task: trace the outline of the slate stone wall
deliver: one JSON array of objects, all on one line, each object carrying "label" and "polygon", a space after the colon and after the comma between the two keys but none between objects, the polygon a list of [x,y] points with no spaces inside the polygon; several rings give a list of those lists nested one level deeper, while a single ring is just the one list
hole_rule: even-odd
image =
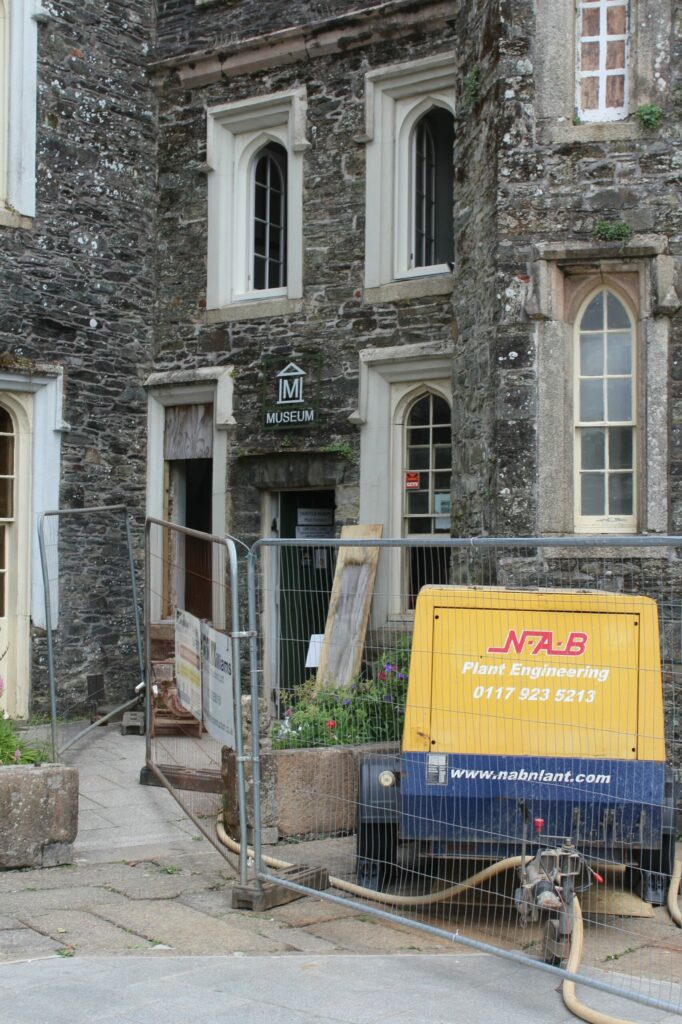
[{"label": "slate stone wall", "polygon": [[[383,40],[189,89],[171,68],[154,93],[148,73],[159,60],[362,9],[367,0],[327,2],[228,0],[198,6],[191,0],[120,0],[103,5],[92,0],[45,0],[50,20],[40,29],[38,125],[38,214],[32,231],[1,229],[0,362],[23,372],[45,360],[64,366],[66,376],[60,505],[65,508],[121,501],[143,515],[146,465],[146,398],[141,385],[150,370],[176,370],[216,364],[235,366],[235,428],[229,432],[227,527],[246,541],[259,536],[261,490],[285,477],[294,486],[338,487],[341,522],[358,516],[358,430],[347,419],[358,404],[358,352],[365,347],[456,340],[453,367],[453,531],[457,534],[534,534],[537,524],[537,329],[527,315],[532,247],[541,240],[590,242],[596,217],[624,219],[635,230],[666,236],[678,262],[682,248],[680,208],[676,200],[680,145],[680,51],[668,70],[661,129],[630,140],[550,142],[540,129],[534,0],[453,0],[451,19],[436,31],[428,20]],[[206,106],[306,84],[310,149],[305,153],[303,209],[304,300],[301,314],[210,326],[206,324]],[[457,81],[455,164],[455,289],[453,299],[437,296],[372,305],[364,302],[365,147],[355,140],[364,126],[364,75],[368,69],[434,55],[455,48]],[[265,432],[261,426],[260,401],[265,356],[289,359],[304,351],[322,355],[320,427],[315,431]],[[80,644],[78,629],[67,638],[73,677],[100,670],[122,589],[104,562],[87,645]],[[682,530],[682,343],[679,313],[674,319],[670,370],[671,526]],[[65,595],[83,585],[84,529],[75,525],[61,554]],[[44,696],[43,649],[37,642],[34,696]],[[674,26],[682,27],[682,2],[673,0]]]},{"label": "slate stone wall", "polygon": [[[364,131],[364,75],[369,68],[426,57],[454,46],[453,34],[440,34],[436,45],[427,24],[404,40],[234,78],[185,91],[172,73],[159,90],[159,297],[155,336],[155,362],[157,369],[187,368],[212,362],[235,365],[234,413],[237,425],[231,436],[228,521],[230,530],[247,541],[260,535],[261,491],[253,484],[252,459],[281,452],[283,457],[307,453],[312,461],[338,447],[336,482],[356,494],[346,505],[346,517],[357,522],[359,433],[348,419],[358,402],[358,354],[360,349],[426,341],[445,341],[452,337],[453,319],[450,298],[442,295],[370,306],[363,301],[365,192],[365,146],[354,139]],[[207,222],[205,160],[206,106],[286,90],[306,85],[308,102],[308,137],[312,144],[304,156],[303,233],[304,271],[304,303],[300,314],[209,326],[205,325]],[[277,356],[287,361],[302,351],[322,356],[319,428],[309,431],[267,431],[262,428],[261,397],[264,357]],[[301,484],[292,475],[291,486],[329,486],[322,478]],[[162,15],[160,35],[165,36]]]},{"label": "slate stone wall", "polygon": [[[65,378],[63,418],[70,427],[62,436],[61,509],[124,502],[139,521],[143,513],[146,464],[146,397],[140,386],[150,365],[151,321],[154,292],[155,121],[153,99],[146,74],[152,27],[152,6],[145,0],[101,4],[95,0],[53,0],[45,5],[49,20],[39,28],[37,175],[37,215],[31,230],[0,228],[0,367],[29,374],[37,361],[63,366]],[[116,624],[125,600],[118,571],[102,546],[89,542],[92,523],[78,520],[60,545],[64,611],[57,640],[63,641],[70,628],[67,611],[79,588],[102,593],[90,606],[90,629],[71,630],[67,677],[81,687],[88,671],[105,671],[111,695],[129,687],[129,672],[106,650],[123,642]],[[45,708],[44,644],[39,637],[34,648],[33,709]],[[117,533],[101,521],[93,527],[104,544]]]},{"label": "slate stone wall", "polygon": [[299,26],[310,26],[379,5],[371,0],[265,0],[259,4],[248,0],[214,0],[197,6],[194,0],[158,0],[158,30],[155,53],[158,58],[199,51],[217,46],[226,46],[247,38]]},{"label": "slate stone wall", "polygon": [[[590,247],[596,220],[623,221],[636,233],[652,233],[668,240],[670,253],[676,258],[678,286],[682,241],[680,209],[674,197],[680,142],[679,45],[673,32],[681,17],[679,0],[673,2],[673,26],[665,24],[665,9],[661,6],[660,48],[656,56],[657,81],[647,84],[664,113],[660,130],[635,132],[633,138],[581,138],[578,131],[570,141],[551,141],[541,122],[538,88],[536,4],[528,0],[487,0],[475,5],[457,2],[458,116],[456,130],[456,287],[454,303],[459,335],[454,373],[454,453],[453,500],[456,533],[530,534],[537,532],[538,499],[537,426],[538,398],[536,325],[528,318],[527,304],[533,246],[541,242],[580,242]],[[680,363],[681,321],[679,313],[673,318],[670,386],[671,432],[670,525],[677,532],[682,522],[680,478]],[[618,246],[612,243],[612,256],[618,259]]]}]

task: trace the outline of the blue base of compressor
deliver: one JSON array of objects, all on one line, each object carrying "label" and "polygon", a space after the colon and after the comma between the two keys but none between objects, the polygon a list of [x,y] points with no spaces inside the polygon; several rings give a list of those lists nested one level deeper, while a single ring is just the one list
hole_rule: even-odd
[{"label": "blue base of compressor", "polygon": [[[503,856],[518,853],[525,828],[532,845],[553,845],[568,837],[587,854],[592,847],[603,855],[611,851],[620,859],[624,847],[654,850],[660,848],[665,812],[665,766],[663,762],[571,758],[474,755],[447,755],[446,771],[427,773],[428,753],[402,753],[399,794],[400,830],[401,839],[429,841],[434,855]],[[533,832],[534,818],[544,821],[540,833]]]}]

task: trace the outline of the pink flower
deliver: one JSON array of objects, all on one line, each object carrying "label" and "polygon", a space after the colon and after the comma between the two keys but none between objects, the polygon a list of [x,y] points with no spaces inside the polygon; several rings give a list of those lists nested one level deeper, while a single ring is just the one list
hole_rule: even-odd
[{"label": "pink flower", "polygon": [[20,760],[22,754],[21,750],[17,748],[14,753],[13,758],[16,763]]},{"label": "pink flower", "polygon": [[329,729],[334,729],[336,726],[336,721],[334,720],[328,720],[326,723],[326,727]]}]

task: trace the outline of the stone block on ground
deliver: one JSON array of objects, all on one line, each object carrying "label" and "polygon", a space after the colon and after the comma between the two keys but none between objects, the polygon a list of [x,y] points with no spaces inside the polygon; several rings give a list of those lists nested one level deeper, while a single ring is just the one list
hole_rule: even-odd
[{"label": "stone block on ground", "polygon": [[78,772],[75,768],[57,764],[0,766],[0,820],[4,824],[0,833],[0,868],[49,867],[73,862],[73,846],[78,830]]}]

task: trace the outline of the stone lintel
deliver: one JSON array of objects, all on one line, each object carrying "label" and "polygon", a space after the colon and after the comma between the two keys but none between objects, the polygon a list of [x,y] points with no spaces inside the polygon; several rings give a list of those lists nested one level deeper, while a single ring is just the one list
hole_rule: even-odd
[{"label": "stone lintel", "polygon": [[452,16],[452,6],[445,0],[389,0],[371,8],[353,12],[305,26],[301,25],[244,39],[230,44],[217,46],[209,51],[202,51],[149,63],[149,71],[157,81],[173,71],[177,72],[184,86],[200,87],[227,77],[245,74],[371,44],[404,32],[406,28],[428,21],[431,30]]},{"label": "stone lintel", "polygon": [[668,238],[662,235],[651,234],[649,235],[635,235],[629,242],[604,242],[596,240],[538,243],[533,246],[533,260],[541,260],[558,263],[569,263],[594,261],[618,258],[622,261],[628,261],[634,258],[651,257],[662,255],[668,252]]}]

